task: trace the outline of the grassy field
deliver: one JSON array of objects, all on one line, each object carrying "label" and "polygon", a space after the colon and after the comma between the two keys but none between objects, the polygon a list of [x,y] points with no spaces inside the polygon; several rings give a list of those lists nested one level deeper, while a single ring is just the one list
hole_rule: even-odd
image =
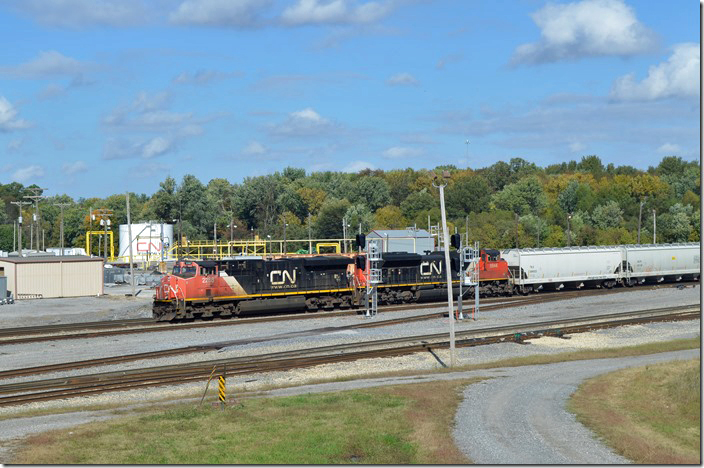
[{"label": "grassy field", "polygon": [[[336,393],[280,398],[245,398],[223,411],[209,406],[173,405],[158,407],[137,414],[29,437],[11,462],[23,464],[276,464],[286,463],[297,464],[462,464],[468,462],[453,444],[451,432],[457,406],[461,400],[461,391],[471,381],[467,379],[385,387]],[[593,350],[519,358],[442,370],[442,372],[648,354],[700,347],[700,340],[696,338],[613,349]]]},{"label": "grassy field", "polygon": [[23,464],[425,464],[464,464],[469,462],[453,445],[451,431],[455,410],[461,398],[461,391],[471,380],[397,386],[324,394],[312,394],[282,398],[242,400],[241,405],[227,407],[225,411],[209,406],[182,406],[161,412],[109,422],[87,424],[70,430],[53,431],[32,437],[28,440],[27,449],[18,455],[13,462]]},{"label": "grassy field", "polygon": [[570,400],[569,408],[577,415],[578,420],[592,429],[620,454],[639,464],[701,464],[700,437],[701,382],[700,359],[688,361],[678,361],[618,371],[591,379],[583,384]]}]

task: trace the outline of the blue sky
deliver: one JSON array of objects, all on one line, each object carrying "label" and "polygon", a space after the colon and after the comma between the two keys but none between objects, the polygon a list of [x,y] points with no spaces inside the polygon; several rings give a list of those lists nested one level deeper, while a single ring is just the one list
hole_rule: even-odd
[{"label": "blue sky", "polygon": [[534,0],[289,0],[6,0],[0,3],[0,39],[6,45],[0,59],[0,182],[37,183],[52,195],[66,193],[74,197],[105,196],[127,190],[152,194],[164,178],[194,174],[204,182],[222,176],[233,182],[294,166],[308,171],[413,168],[431,168],[441,164],[480,167],[519,156],[543,166],[596,153],[605,163],[628,164],[644,169],[670,154],[696,160],[700,153],[700,39],[699,4],[691,1],[595,0],[549,2]]}]

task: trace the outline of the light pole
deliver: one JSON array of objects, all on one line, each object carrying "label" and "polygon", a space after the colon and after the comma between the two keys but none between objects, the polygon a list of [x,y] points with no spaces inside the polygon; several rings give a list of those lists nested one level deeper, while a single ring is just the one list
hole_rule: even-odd
[{"label": "light pole", "polygon": [[54,203],[55,206],[59,206],[60,208],[60,235],[61,241],[60,245],[61,249],[61,256],[64,256],[64,223],[63,212],[64,208],[71,205],[71,203]]},{"label": "light pole", "polygon": [[347,223],[347,217],[343,217],[342,221],[343,233],[343,247],[344,253],[347,253],[347,240],[346,242],[347,236],[347,228],[351,226]]},{"label": "light pole", "polygon": [[470,142],[471,141],[467,139],[465,142],[466,148],[466,163],[468,170],[469,168],[469,162],[468,153],[468,149]]},{"label": "light pole", "polygon": [[572,214],[569,214],[567,218],[568,228],[568,247],[571,246],[571,234],[570,225],[570,221],[572,217]]},{"label": "light pole", "polygon": [[314,253],[312,251],[312,247],[311,228],[311,214],[312,213],[308,212],[307,220],[308,228],[309,246],[308,253],[310,254]]},{"label": "light pole", "polygon": [[286,229],[288,225],[285,220],[285,216],[283,219],[283,253],[285,254],[287,251],[287,244]]},{"label": "light pole", "polygon": [[269,241],[269,247],[270,251],[272,249],[271,244],[271,235],[267,235],[267,237]]},{"label": "light pole", "polygon": [[18,206],[18,214],[19,212],[18,219],[18,254],[21,258],[23,256],[22,249],[22,224],[23,220],[22,213],[22,205],[31,205],[31,202],[19,201],[14,202],[10,203]]},{"label": "light pole", "polygon": [[454,367],[455,363],[455,340],[454,323],[455,319],[454,315],[453,306],[451,267],[449,253],[449,247],[450,245],[445,213],[444,188],[447,184],[451,174],[447,171],[443,171],[442,178],[439,178],[437,174],[433,177],[432,185],[440,190],[441,211],[443,230],[443,240],[445,256],[445,260],[447,287],[448,304],[450,331],[450,367]]},{"label": "light pole", "polygon": [[652,210],[653,216],[653,244],[656,244],[656,209],[654,209]]},{"label": "light pole", "polygon": [[642,209],[644,204],[647,197],[645,197],[640,201],[639,212],[638,229],[637,244],[640,244],[641,231],[641,227]]}]

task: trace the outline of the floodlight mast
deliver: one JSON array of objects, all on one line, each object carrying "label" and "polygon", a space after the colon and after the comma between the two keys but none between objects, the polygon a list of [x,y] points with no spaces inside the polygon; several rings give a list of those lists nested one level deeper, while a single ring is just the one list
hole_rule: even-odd
[{"label": "floodlight mast", "polygon": [[445,211],[444,192],[444,188],[447,184],[450,177],[449,171],[443,171],[442,178],[439,178],[437,174],[433,178],[432,185],[440,190],[441,213],[443,232],[443,239],[446,271],[448,306],[450,330],[450,367],[455,367],[455,339],[453,301],[453,295],[449,249],[450,244],[446,219]]}]

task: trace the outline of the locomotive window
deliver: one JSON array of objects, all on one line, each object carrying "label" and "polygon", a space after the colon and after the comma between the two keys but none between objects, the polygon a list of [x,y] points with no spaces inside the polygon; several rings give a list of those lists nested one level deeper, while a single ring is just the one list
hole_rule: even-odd
[{"label": "locomotive window", "polygon": [[196,276],[196,266],[181,266],[175,265],[173,269],[173,275],[184,278],[188,278]]},{"label": "locomotive window", "polygon": [[215,274],[215,267],[202,267],[201,270],[201,275],[211,275]]}]

